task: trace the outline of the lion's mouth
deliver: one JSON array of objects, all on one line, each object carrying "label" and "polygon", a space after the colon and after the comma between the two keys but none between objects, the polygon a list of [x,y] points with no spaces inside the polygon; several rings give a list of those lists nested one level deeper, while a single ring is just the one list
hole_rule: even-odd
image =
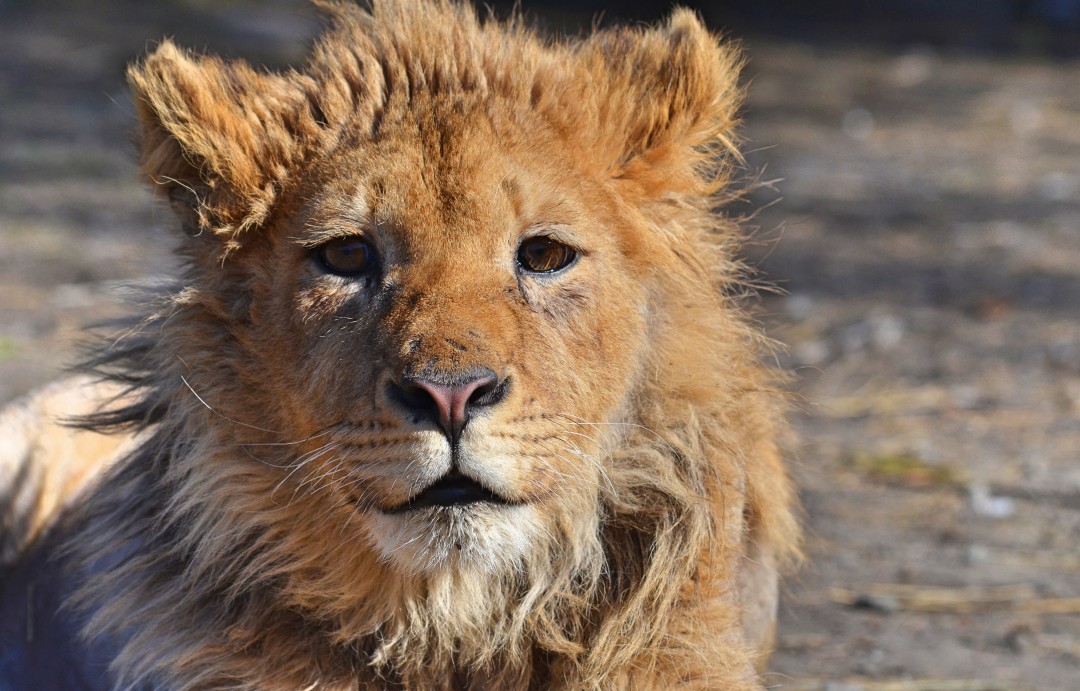
[{"label": "lion's mouth", "polygon": [[431,507],[447,507],[486,502],[507,505],[511,502],[475,481],[455,471],[451,471],[431,485],[402,504],[385,511],[389,513],[399,513]]}]

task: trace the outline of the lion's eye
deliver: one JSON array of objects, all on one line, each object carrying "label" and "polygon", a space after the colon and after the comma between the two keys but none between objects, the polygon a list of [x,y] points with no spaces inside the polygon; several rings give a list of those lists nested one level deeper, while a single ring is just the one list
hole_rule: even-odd
[{"label": "lion's eye", "polygon": [[527,271],[535,273],[552,273],[560,270],[570,265],[578,255],[574,249],[548,236],[536,236],[524,240],[518,249],[517,260],[520,267]]},{"label": "lion's eye", "polygon": [[328,271],[341,276],[352,277],[359,276],[369,272],[376,266],[376,253],[371,244],[363,238],[358,236],[351,236],[332,240],[316,249],[315,255],[320,264]]}]

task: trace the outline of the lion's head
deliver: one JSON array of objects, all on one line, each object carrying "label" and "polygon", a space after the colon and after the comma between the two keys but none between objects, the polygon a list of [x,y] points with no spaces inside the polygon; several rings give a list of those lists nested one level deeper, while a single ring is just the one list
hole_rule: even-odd
[{"label": "lion's head", "polygon": [[[181,217],[185,274],[158,312],[100,363],[134,382],[142,402],[98,417],[101,424],[132,422],[152,427],[153,438],[118,470],[101,500],[93,550],[125,548],[145,555],[112,569],[99,628],[119,610],[131,612],[119,669],[129,680],[163,678],[182,688],[254,685],[338,687],[373,678],[429,689],[468,683],[499,689],[540,677],[577,689],[710,655],[715,668],[741,666],[733,567],[751,532],[785,550],[791,534],[787,486],[772,446],[772,402],[755,356],[757,341],[733,303],[735,229],[710,209],[729,178],[738,57],[681,10],[661,29],[604,31],[578,41],[557,44],[446,2],[386,2],[369,12],[347,4],[328,5],[333,24],[302,69],[275,74],[187,53],[166,42],[129,72],[140,116],[143,173]],[[726,632],[706,643],[707,619]]]}]

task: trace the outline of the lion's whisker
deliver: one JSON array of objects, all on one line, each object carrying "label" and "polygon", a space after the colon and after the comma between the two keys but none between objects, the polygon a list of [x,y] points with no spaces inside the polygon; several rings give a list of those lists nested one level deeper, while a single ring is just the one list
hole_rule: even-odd
[{"label": "lion's whisker", "polygon": [[[293,463],[292,470],[282,478],[271,493],[271,500],[278,490],[301,468],[316,458],[329,451],[337,448],[341,445],[333,442],[329,442],[314,450],[303,455]],[[289,503],[291,504],[296,495],[295,489]]]},{"label": "lion's whisker", "polygon": [[615,427],[624,427],[642,430],[652,435],[670,451],[674,453],[679,454],[678,450],[666,439],[659,433],[653,429],[640,423],[621,421],[615,421],[599,422],[589,421],[584,418],[565,413],[557,414],[569,418],[576,418],[576,420],[569,420],[568,424],[596,427],[614,426]]},{"label": "lion's whisker", "polygon": [[282,432],[271,430],[233,419],[221,413],[215,409],[206,402],[203,397],[199,395],[183,375],[179,375],[179,377],[187,389],[195,396],[198,401],[210,411],[221,418],[236,425],[271,434],[283,434]]},{"label": "lion's whisker", "polygon": [[313,440],[330,434],[334,431],[331,427],[327,427],[306,437],[294,441],[280,442],[244,442],[237,444],[238,446],[251,447],[257,446],[262,447],[295,446],[307,443]]}]

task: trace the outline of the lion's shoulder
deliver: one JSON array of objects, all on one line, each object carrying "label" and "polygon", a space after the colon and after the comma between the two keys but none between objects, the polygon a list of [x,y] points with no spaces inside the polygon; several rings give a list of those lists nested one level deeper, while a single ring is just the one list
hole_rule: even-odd
[{"label": "lion's shoulder", "polygon": [[115,398],[120,392],[115,384],[98,382],[85,377],[73,377],[50,384],[0,409],[0,569],[14,563],[32,542],[45,532],[63,509],[103,472],[131,441],[126,435],[107,435],[78,428],[70,423],[79,417],[95,412],[102,404]]}]

